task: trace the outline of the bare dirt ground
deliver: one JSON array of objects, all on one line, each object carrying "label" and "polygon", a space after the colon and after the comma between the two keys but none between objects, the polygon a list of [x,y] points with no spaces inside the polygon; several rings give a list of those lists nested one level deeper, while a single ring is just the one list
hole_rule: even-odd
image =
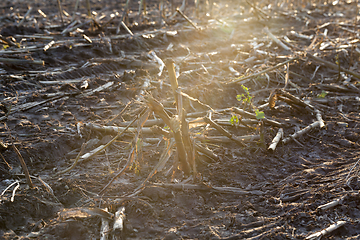
[{"label": "bare dirt ground", "polygon": [[[62,0],[63,22],[60,17],[56,1],[34,1],[4,0],[0,2],[0,138],[0,233],[1,239],[319,239],[360,239],[360,216],[359,143],[360,137],[359,54],[358,7],[356,1],[255,1],[251,2],[230,0],[214,1],[213,6],[202,5],[197,9],[191,0],[184,10],[180,1],[173,1],[192,22],[194,26],[173,10],[169,1],[164,1],[164,17],[160,20],[158,1],[147,1],[147,14],[139,16],[139,3],[131,0],[122,26],[121,21],[126,1],[90,0],[91,18],[87,15],[86,1],[81,1],[75,12],[76,1]],[[174,94],[171,83],[172,65],[183,96]],[[275,150],[267,149],[281,128],[284,133]],[[122,228],[113,226],[117,210],[121,210]],[[178,109],[184,109],[187,115],[186,120],[178,118]],[[32,184],[27,180],[21,157],[27,166]],[[185,161],[181,155],[181,139],[187,151]],[[178,143],[176,123],[181,125],[181,137]],[[153,99],[161,103],[164,109],[156,109]],[[161,110],[173,120],[165,123]],[[137,122],[125,131],[125,127],[138,118]],[[108,230],[101,230],[108,224]]]}]

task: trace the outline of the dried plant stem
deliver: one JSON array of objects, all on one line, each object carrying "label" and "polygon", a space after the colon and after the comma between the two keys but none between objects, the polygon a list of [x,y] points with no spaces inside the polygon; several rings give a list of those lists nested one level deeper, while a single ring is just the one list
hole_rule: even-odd
[{"label": "dried plant stem", "polygon": [[113,123],[115,120],[116,119],[122,115],[125,111],[131,104],[133,101],[133,100],[129,102],[128,102],[125,107],[121,110],[121,112],[114,117],[108,122],[107,121],[106,125],[110,125],[113,124]]},{"label": "dried plant stem", "polygon": [[3,160],[9,169],[13,169],[12,168],[9,164],[5,159],[3,155],[0,153],[0,155]]},{"label": "dried plant stem", "polygon": [[312,240],[319,239],[323,236],[330,233],[335,230],[346,224],[346,221],[338,220],[340,221],[338,221],[326,228],[320,231],[310,235],[309,236],[304,239],[306,240]]},{"label": "dried plant stem", "polygon": [[68,168],[60,172],[56,173],[56,176],[63,174],[73,169],[77,164],[81,156],[84,153],[86,145],[85,142],[83,145],[82,143],[81,149],[76,158],[73,164]]},{"label": "dried plant stem", "polygon": [[75,7],[74,8],[74,12],[72,18],[72,20],[74,20],[76,15],[76,11],[77,12],[80,0],[76,0]]},{"label": "dried plant stem", "polygon": [[121,19],[121,21],[125,21],[124,20],[128,12],[130,0],[127,0],[125,6]]},{"label": "dried plant stem", "polygon": [[14,46],[19,48],[21,46],[19,45],[14,42],[9,38],[6,38],[1,35],[0,36],[0,40],[1,40],[6,43],[6,44],[10,46]]},{"label": "dried plant stem", "polygon": [[146,182],[154,176],[157,172],[161,171],[171,156],[172,154],[172,149],[175,143],[173,139],[169,140],[171,141],[168,141],[167,145],[160,157],[159,161],[153,169],[149,174],[147,178],[136,188],[130,196],[134,196],[138,194],[144,189],[145,185]]},{"label": "dried plant stem", "polygon": [[[173,92],[174,97],[175,97],[176,104],[178,107],[178,94],[176,93],[179,88],[175,70],[174,65],[174,61],[172,59],[168,59],[165,61],[165,65],[168,71],[170,84],[171,84],[171,88]],[[179,112],[179,109],[178,110]]]},{"label": "dried plant stem", "polygon": [[204,117],[204,121],[209,124],[214,128],[220,132],[222,134],[232,140],[244,148],[245,144],[237,139],[230,133],[222,127],[207,117]]},{"label": "dried plant stem", "polygon": [[[195,139],[201,141],[205,143],[228,143],[233,141],[234,140],[230,140],[228,137],[222,136],[206,136],[208,137],[200,136],[196,136]],[[247,135],[243,136],[234,136],[235,139],[242,142],[249,142],[256,141],[260,139],[260,135]]]},{"label": "dried plant stem", "polygon": [[336,64],[329,62],[318,57],[316,57],[309,53],[307,53],[307,57],[320,63],[326,66],[327,67],[331,68],[335,70],[339,70],[347,73],[359,79],[360,79],[360,74],[350,70],[344,68]]},{"label": "dried plant stem", "polygon": [[193,140],[190,135],[189,130],[189,124],[186,119],[186,113],[184,108],[182,108],[182,113],[180,114],[181,118],[180,120],[181,122],[181,129],[183,142],[187,155],[187,160],[189,164],[193,171],[194,180],[196,177],[197,173],[196,169],[195,154],[195,148]]},{"label": "dried plant stem", "polygon": [[89,16],[91,18],[92,15],[91,12],[90,0],[86,0],[86,5],[88,14],[88,18]]},{"label": "dried plant stem", "polygon": [[174,14],[175,10],[174,0],[170,0],[170,2],[171,8],[170,6],[171,11],[171,15]]},{"label": "dried plant stem", "polygon": [[306,103],[297,97],[293,95],[288,92],[287,92],[282,89],[281,89],[277,91],[277,93],[289,99],[296,104],[303,107],[309,111],[310,112],[315,112],[315,108],[311,105],[307,103]]},{"label": "dried plant stem", "polygon": [[127,0],[125,5],[123,13],[121,17],[120,23],[118,25],[116,32],[116,34],[119,34],[120,32],[120,28],[122,24],[122,22],[124,22],[126,17],[128,13],[129,6],[130,0]]},{"label": "dried plant stem", "polygon": [[40,60],[32,60],[22,59],[6,58],[0,58],[0,62],[4,62],[14,64],[30,64],[39,65],[43,65],[45,64],[44,61]]},{"label": "dried plant stem", "polygon": [[140,0],[139,9],[139,16],[141,16],[143,14],[145,17],[147,13],[146,0]]},{"label": "dried plant stem", "polygon": [[182,97],[180,88],[179,88],[174,66],[174,62],[172,59],[168,59],[165,64],[169,74],[169,78],[174,97],[175,98],[178,115],[180,117],[171,119],[172,126],[170,126],[174,132],[174,136],[176,143],[178,151],[178,156],[181,164],[185,173],[189,173],[191,168],[192,168],[194,174],[196,174],[195,166],[194,153],[194,147],[192,146],[192,142],[190,138],[189,130],[189,126],[186,120],[186,115],[185,111],[183,107]]},{"label": "dried plant stem", "polygon": [[178,8],[177,11],[183,18],[187,21],[197,30],[199,30],[199,29],[194,22],[190,19]]},{"label": "dried plant stem", "polygon": [[160,25],[162,24],[165,17],[164,4],[164,0],[160,0],[159,3],[159,21]]},{"label": "dried plant stem", "polygon": [[316,117],[317,121],[321,122],[320,123],[320,128],[324,127],[325,125],[325,124],[322,118],[321,113],[318,109],[315,109]]},{"label": "dried plant stem", "polygon": [[28,169],[24,160],[21,154],[17,148],[16,149],[15,145],[12,145],[15,152],[17,154],[20,161],[20,163],[22,167],[26,178],[27,183],[31,189],[32,188],[34,187],[34,186],[31,180]]},{"label": "dried plant stem", "polygon": [[280,128],[277,133],[273,140],[268,149],[270,149],[274,151],[277,145],[283,136],[283,130],[284,129]]},{"label": "dried plant stem", "polygon": [[285,144],[287,143],[291,140],[294,139],[294,140],[300,136],[301,136],[306,133],[310,131],[312,129],[318,127],[320,127],[320,123],[321,122],[317,121],[313,123],[304,128],[297,132],[292,135],[291,136],[284,139],[281,141]]},{"label": "dried plant stem", "polygon": [[[121,175],[130,165],[134,159],[135,155],[135,147],[133,147],[129,154],[128,160],[124,167],[117,173],[115,175],[107,184],[98,194],[98,195],[102,195],[106,190],[112,183],[115,179]],[[127,128],[129,128],[137,119],[141,119],[143,115],[148,114],[149,114],[149,112],[147,108],[146,108],[142,110],[140,114],[138,114],[128,126],[120,133],[116,137],[109,142],[111,142],[118,137],[124,133]],[[139,133],[139,131],[135,139],[135,144],[136,144]],[[143,125],[143,123],[140,123],[139,126]],[[144,122],[147,120],[145,119],[143,122]]]},{"label": "dried plant stem", "polygon": [[259,190],[251,190],[249,191],[234,187],[221,187],[211,186],[203,184],[195,184],[175,183],[177,184],[169,183],[158,183],[153,185],[157,186],[164,187],[182,191],[187,190],[193,190],[208,191],[215,192],[232,194],[245,195],[251,194],[254,195],[264,195],[264,192],[263,192]]},{"label": "dried plant stem", "polygon": [[[109,235],[110,231],[109,220],[105,218],[102,218],[101,221],[100,239],[101,240],[108,240]],[[106,209],[105,207],[104,211],[108,211],[107,207]]]},{"label": "dried plant stem", "polygon": [[274,42],[285,50],[287,51],[291,51],[291,49],[281,41],[272,34],[268,28],[269,27],[265,27],[264,30],[264,31]]},{"label": "dried plant stem", "polygon": [[278,64],[274,66],[259,72],[245,77],[241,77],[230,81],[225,84],[231,84],[244,81],[253,78],[255,78],[263,74],[271,71],[281,67],[282,66],[288,63],[296,60],[300,58],[299,57],[295,57],[283,62]]},{"label": "dried plant stem", "polygon": [[326,210],[330,208],[332,208],[342,203],[345,198],[345,196],[343,196],[328,203],[318,206],[317,209],[322,210]]},{"label": "dried plant stem", "polygon": [[[32,10],[32,7],[30,7],[26,13],[23,18],[19,23],[18,26],[21,26],[25,20]],[[57,1],[59,2],[60,0]]]},{"label": "dried plant stem", "polygon": [[201,145],[201,143],[197,143],[196,142],[195,147],[198,152],[200,152],[205,155],[209,158],[213,159],[215,161],[220,161],[220,159],[218,155],[217,155],[211,150]]},{"label": "dried plant stem", "polygon": [[132,32],[127,26],[124,22],[125,21],[121,21],[121,24],[125,29],[131,36],[135,36],[134,35]]},{"label": "dried plant stem", "polygon": [[124,167],[118,172],[115,175],[98,194],[98,195],[102,195],[106,190],[113,182],[117,178],[129,167],[133,160],[134,159],[135,147],[133,147],[129,154],[128,160]]},{"label": "dried plant stem", "polygon": [[269,18],[269,15],[267,14],[259,8],[254,4],[253,4],[247,0],[244,1],[249,5],[249,6],[253,8],[255,12],[258,17],[264,19]]},{"label": "dried plant stem", "polygon": [[113,230],[114,234],[115,235],[121,237],[118,239],[125,239],[124,236],[125,232],[124,231],[124,225],[126,216],[125,213],[125,207],[120,207],[115,214],[114,218],[114,222],[112,230]]},{"label": "dried plant stem", "polygon": [[150,108],[157,114],[161,117],[165,124],[167,124],[173,132],[176,143],[178,154],[179,161],[182,167],[182,169],[186,174],[190,174],[190,169],[188,164],[187,157],[185,149],[182,138],[180,120],[177,118],[173,118],[171,119],[165,111],[163,105],[152,97],[153,96],[147,95],[145,99]]},{"label": "dried plant stem", "polygon": [[62,10],[61,1],[59,0],[57,0],[57,2],[59,13],[61,19],[62,25],[64,25],[63,14]]}]

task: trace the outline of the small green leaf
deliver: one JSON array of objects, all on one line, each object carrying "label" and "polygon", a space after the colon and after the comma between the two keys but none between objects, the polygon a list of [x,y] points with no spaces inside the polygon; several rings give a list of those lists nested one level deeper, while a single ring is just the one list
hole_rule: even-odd
[{"label": "small green leaf", "polygon": [[238,101],[242,101],[244,97],[244,94],[240,94],[242,95],[237,95],[236,98]]},{"label": "small green leaf", "polygon": [[322,90],[322,92],[316,96],[318,97],[316,98],[325,98],[325,96],[329,93],[326,91]]},{"label": "small green leaf", "polygon": [[239,121],[238,117],[234,115],[234,116],[231,117],[230,122],[233,126],[234,125],[238,123]]},{"label": "small green leaf", "polygon": [[258,109],[255,110],[256,118],[259,119],[264,119],[265,117],[265,115],[263,111],[259,111]]},{"label": "small green leaf", "polygon": [[246,93],[249,93],[249,88],[245,87],[247,86],[242,85],[241,86]]}]

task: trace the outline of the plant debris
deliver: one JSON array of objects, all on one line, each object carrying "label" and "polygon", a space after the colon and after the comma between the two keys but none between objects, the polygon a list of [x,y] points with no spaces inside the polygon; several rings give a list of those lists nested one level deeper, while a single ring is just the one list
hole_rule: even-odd
[{"label": "plant debris", "polygon": [[0,7],[0,239],[7,239],[320,239],[360,239],[359,208],[360,74],[359,70],[360,50],[358,14],[358,2],[353,0],[325,1],[246,1],[127,0],[43,1],[2,0]]}]

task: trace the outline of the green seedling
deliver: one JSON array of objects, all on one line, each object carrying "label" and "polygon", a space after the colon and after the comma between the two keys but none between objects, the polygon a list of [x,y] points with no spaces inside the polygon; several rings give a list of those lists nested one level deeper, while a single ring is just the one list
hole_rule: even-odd
[{"label": "green seedling", "polygon": [[259,111],[257,108],[255,111],[256,117],[258,120],[266,118],[265,117],[265,115],[263,111]]},{"label": "green seedling", "polygon": [[322,90],[322,92],[316,96],[318,97],[316,98],[325,98],[325,96],[329,93],[326,91]]},{"label": "green seedling", "polygon": [[[265,114],[264,112],[259,110],[260,109],[256,109],[252,103],[252,98],[254,98],[250,95],[249,88],[248,88],[243,85],[241,85],[241,86],[245,93],[244,94],[238,95],[236,96],[237,100],[243,102],[243,103],[248,105],[255,113],[256,117],[256,119],[260,120],[260,126],[261,132],[260,130],[261,136],[260,143],[261,147],[265,148],[264,133],[264,125],[262,121],[262,119],[265,119]],[[233,125],[240,124],[238,123],[242,121],[235,115],[233,115],[230,119],[230,123]]]},{"label": "green seedling", "polygon": [[140,175],[140,165],[138,161],[134,161],[130,166],[129,168],[130,172],[132,169],[136,175]]},{"label": "green seedling", "polygon": [[[236,97],[238,101],[242,101],[244,104],[248,104],[255,110],[256,118],[259,119],[264,119],[265,117],[265,115],[263,111],[259,111],[259,110],[254,108],[253,104],[252,103],[252,98],[254,98],[250,95],[249,88],[248,88],[243,85],[241,85],[242,88],[245,92],[245,94],[237,95]],[[232,124],[240,122],[239,121],[239,120],[236,116],[232,116],[230,120],[230,121]]]},{"label": "green seedling", "polygon": [[233,125],[235,125],[239,123],[239,118],[235,115],[233,115],[230,119],[230,123]]},{"label": "green seedling", "polygon": [[136,152],[138,153],[142,150],[143,144],[142,140],[140,137],[137,141],[136,146]]},{"label": "green seedling", "polygon": [[243,85],[241,85],[241,86],[245,92],[245,94],[237,95],[236,97],[238,101],[242,101],[245,105],[246,103],[251,105],[252,97],[249,92],[249,88],[248,88]]}]

